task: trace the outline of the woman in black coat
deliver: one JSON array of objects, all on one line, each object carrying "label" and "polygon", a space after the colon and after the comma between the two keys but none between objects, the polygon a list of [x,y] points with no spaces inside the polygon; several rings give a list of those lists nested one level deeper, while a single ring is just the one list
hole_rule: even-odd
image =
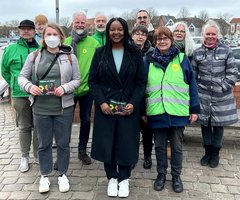
[{"label": "woman in black coat", "polygon": [[104,162],[104,169],[109,180],[108,187],[108,196],[128,197],[129,193],[129,184],[128,179],[131,173],[131,166],[135,165],[138,161],[140,128],[139,123],[140,111],[140,102],[144,95],[146,83],[146,77],[141,53],[129,43],[129,34],[126,21],[121,18],[112,18],[108,23],[106,29],[106,45],[97,49],[93,58],[90,70],[89,79],[89,83],[90,91],[94,97],[95,107],[95,112],[93,134],[93,139],[91,153],[92,158]]}]

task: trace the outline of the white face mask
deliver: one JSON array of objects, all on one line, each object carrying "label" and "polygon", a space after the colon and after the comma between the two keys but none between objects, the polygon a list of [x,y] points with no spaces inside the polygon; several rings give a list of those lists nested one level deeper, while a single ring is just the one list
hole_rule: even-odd
[{"label": "white face mask", "polygon": [[84,29],[76,29],[76,33],[79,35],[83,33]]},{"label": "white face mask", "polygon": [[59,46],[60,42],[60,38],[57,36],[56,36],[50,35],[52,36],[48,36],[45,38],[45,42],[47,46],[51,48],[55,48]]}]

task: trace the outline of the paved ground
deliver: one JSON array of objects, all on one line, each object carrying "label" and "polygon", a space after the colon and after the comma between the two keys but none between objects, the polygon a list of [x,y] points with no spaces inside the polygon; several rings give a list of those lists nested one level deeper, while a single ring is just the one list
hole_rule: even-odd
[{"label": "paved ground", "polygon": [[[223,146],[221,153],[221,158],[219,167],[215,169],[200,166],[199,160],[203,153],[201,145],[201,136],[198,127],[190,127],[185,130],[184,155],[182,178],[185,189],[183,193],[179,194],[174,193],[171,187],[171,176],[168,174],[166,185],[164,190],[160,192],[156,192],[152,188],[153,181],[156,176],[156,163],[154,155],[153,166],[151,170],[144,170],[142,167],[142,145],[139,161],[132,174],[130,182],[130,193],[129,200],[160,200],[179,200],[184,199],[201,200],[224,200],[235,200],[240,199],[240,137],[235,127],[227,129],[224,137]],[[106,192],[107,181],[105,175],[102,164],[96,161],[91,165],[87,166],[83,166],[77,157],[78,128],[78,124],[73,124],[73,130],[71,144],[71,157],[68,175],[71,185],[70,191],[66,193],[60,193],[58,190],[57,179],[57,175],[55,171],[51,174],[51,192],[44,194],[38,194],[38,184],[40,175],[38,171],[38,165],[32,163],[32,159],[30,160],[31,164],[30,170],[26,173],[20,173],[18,170],[20,159],[20,155],[18,137],[18,131],[15,127],[15,122],[14,113],[9,103],[0,103],[0,199],[16,200],[19,199],[70,199],[93,200],[103,200],[114,199],[107,197]],[[56,149],[52,149],[55,158]]]}]

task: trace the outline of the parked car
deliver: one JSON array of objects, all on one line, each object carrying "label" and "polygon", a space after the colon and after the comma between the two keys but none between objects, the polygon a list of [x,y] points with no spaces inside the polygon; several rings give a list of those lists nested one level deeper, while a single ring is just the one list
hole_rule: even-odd
[{"label": "parked car", "polygon": [[235,59],[236,64],[238,69],[238,80],[240,80],[240,47],[232,47],[233,55]]},{"label": "parked car", "polygon": [[21,37],[17,36],[14,36],[10,38],[7,44],[1,47],[2,51],[3,50],[8,46],[11,44],[16,43],[19,39]]},{"label": "parked car", "polygon": [[195,49],[199,47],[201,47],[203,41],[203,37],[201,36],[196,36],[192,37],[192,38],[195,44]]},{"label": "parked car", "polygon": [[9,39],[7,38],[0,38],[0,47],[2,47],[8,45],[9,41]]}]

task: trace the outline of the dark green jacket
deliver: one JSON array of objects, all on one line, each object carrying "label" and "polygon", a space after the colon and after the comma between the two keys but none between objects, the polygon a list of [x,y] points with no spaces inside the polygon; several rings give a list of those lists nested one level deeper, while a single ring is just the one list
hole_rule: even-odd
[{"label": "dark green jacket", "polygon": [[1,69],[2,77],[6,80],[9,85],[11,89],[12,97],[28,97],[29,95],[28,93],[21,91],[19,86],[18,83],[18,77],[27,57],[29,53],[33,52],[34,51],[40,47],[37,43],[33,45],[30,49],[25,39],[21,38],[20,38],[17,43],[9,45],[9,46],[5,48],[2,58]]}]

